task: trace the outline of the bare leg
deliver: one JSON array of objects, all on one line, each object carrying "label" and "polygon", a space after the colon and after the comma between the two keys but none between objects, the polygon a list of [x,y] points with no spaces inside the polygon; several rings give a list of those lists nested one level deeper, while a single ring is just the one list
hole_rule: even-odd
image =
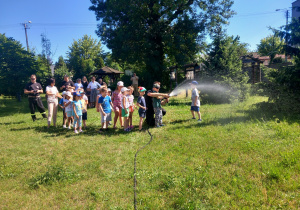
[{"label": "bare leg", "polygon": [[139,130],[142,130],[143,119],[144,118],[140,117],[139,126]]},{"label": "bare leg", "polygon": [[[121,112],[119,111],[115,111],[114,121],[114,125],[113,128],[116,128],[116,124],[119,116]],[[121,117],[120,116],[120,118],[121,118]],[[120,121],[121,121],[121,120],[120,119]],[[121,124],[122,126],[122,123]]]},{"label": "bare leg", "polygon": [[194,119],[195,117],[194,111],[192,111],[191,109],[191,112]]}]

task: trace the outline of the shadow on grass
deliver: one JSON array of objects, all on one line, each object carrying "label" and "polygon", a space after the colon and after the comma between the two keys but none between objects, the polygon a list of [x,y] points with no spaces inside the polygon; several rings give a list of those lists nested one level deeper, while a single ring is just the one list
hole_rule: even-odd
[{"label": "shadow on grass", "polygon": [[5,123],[0,123],[0,125],[15,125],[25,123],[25,121],[21,121],[17,122],[13,122]]}]

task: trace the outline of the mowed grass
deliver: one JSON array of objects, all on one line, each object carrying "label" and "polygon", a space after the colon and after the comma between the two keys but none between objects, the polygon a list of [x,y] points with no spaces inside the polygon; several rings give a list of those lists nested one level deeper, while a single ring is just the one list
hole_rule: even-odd
[{"label": "mowed grass", "polygon": [[[201,105],[203,122],[199,123],[195,120],[191,120],[190,99],[175,96],[165,108],[168,114],[164,117],[165,127],[157,129],[153,128],[149,130],[153,136],[152,143],[139,153],[137,160],[137,209],[232,209],[251,208],[268,209],[279,208],[296,209],[300,208],[300,141],[299,117],[274,112],[266,108],[260,108],[255,105],[268,99],[261,97],[253,97],[244,103],[216,105]],[[149,133],[136,131],[127,134],[118,129],[102,134],[97,133],[100,126],[100,115],[93,109],[88,110],[88,129],[83,133],[78,135],[61,127],[46,129],[47,120],[42,120],[39,114],[36,123],[31,121],[27,100],[23,99],[21,103],[14,100],[0,98],[0,209],[133,209],[133,196],[134,156],[138,148],[146,144],[150,139]],[[60,109],[57,124],[62,124],[62,113]],[[138,113],[134,113],[134,124],[138,125]]]}]

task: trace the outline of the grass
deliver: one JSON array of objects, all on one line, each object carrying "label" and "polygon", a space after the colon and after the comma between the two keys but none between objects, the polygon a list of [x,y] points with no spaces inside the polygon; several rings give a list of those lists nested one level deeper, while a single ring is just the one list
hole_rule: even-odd
[{"label": "grass", "polygon": [[[246,102],[235,104],[212,105],[206,104],[201,107],[203,122],[199,123],[195,120],[190,120],[191,116],[189,109],[190,100],[177,96],[166,106],[167,114],[164,118],[165,127],[150,130],[154,137],[150,145],[140,152],[137,161],[137,189],[138,209],[217,209],[221,208],[230,209],[253,208],[268,209],[279,208],[296,209],[300,208],[300,141],[299,117],[275,112],[267,107],[266,98],[260,97],[252,97]],[[118,130],[100,134],[96,133],[100,126],[100,115],[93,109],[88,110],[88,130],[78,135],[61,127],[46,129],[47,122],[38,114],[38,120],[32,124],[26,98],[21,103],[11,99],[0,98],[0,105],[0,183],[0,209],[133,209],[133,163],[135,151],[150,140],[149,135],[145,132],[136,131],[128,133]],[[137,111],[134,113],[134,125],[138,123]],[[62,123],[62,112],[59,111],[58,123]]]}]

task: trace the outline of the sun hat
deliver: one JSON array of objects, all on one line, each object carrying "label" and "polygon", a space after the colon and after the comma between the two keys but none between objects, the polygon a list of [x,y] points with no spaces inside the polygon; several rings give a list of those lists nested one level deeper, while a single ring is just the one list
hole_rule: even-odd
[{"label": "sun hat", "polygon": [[81,94],[85,94],[85,92],[83,91],[78,92]]},{"label": "sun hat", "polygon": [[62,96],[67,94],[66,90],[65,92],[64,90],[62,93]]},{"label": "sun hat", "polygon": [[193,81],[189,84],[198,85],[198,82],[197,81]]},{"label": "sun hat", "polygon": [[124,83],[121,81],[120,80],[117,84],[117,86],[124,86]]},{"label": "sun hat", "polygon": [[66,95],[70,97],[72,96],[71,92],[66,92]]},{"label": "sun hat", "polygon": [[142,92],[147,91],[144,87],[139,87],[139,91]]},{"label": "sun hat", "polygon": [[111,89],[109,88],[106,89],[108,90],[106,91],[111,92]]},{"label": "sun hat", "polygon": [[121,92],[129,91],[130,90],[125,87],[124,86],[121,90]]}]

